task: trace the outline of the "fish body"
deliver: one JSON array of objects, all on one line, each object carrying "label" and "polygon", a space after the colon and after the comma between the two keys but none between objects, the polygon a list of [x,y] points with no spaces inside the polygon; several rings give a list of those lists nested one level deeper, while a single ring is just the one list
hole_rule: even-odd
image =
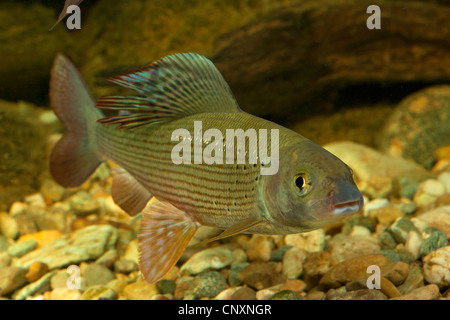
[{"label": "fish body", "polygon": [[[141,96],[105,96],[95,102],[74,66],[62,55],[57,56],[52,70],[51,91],[51,105],[67,130],[53,150],[50,160],[50,170],[55,180],[65,187],[81,185],[102,161],[109,158],[121,166],[113,169],[112,195],[115,202],[131,215],[143,212],[139,235],[141,272],[147,282],[154,282],[162,278],[175,263],[200,225],[214,226],[226,230],[213,240],[242,232],[265,234],[285,234],[309,231],[357,212],[362,206],[362,197],[353,180],[351,170],[338,158],[299,134],[276,124],[249,114],[240,109],[223,77],[209,60],[197,54],[177,54],[162,59],[145,68],[111,79],[115,83],[137,91]],[[231,133],[240,131],[248,134],[241,145]],[[181,152],[174,152],[182,143],[183,161],[178,163],[174,160]],[[105,117],[100,109],[119,111],[117,115]],[[160,202],[146,206],[152,196],[156,197]],[[183,157],[186,150],[191,151],[188,157]],[[271,168],[275,169],[269,174],[262,174]],[[272,154],[261,153],[263,149]],[[184,132],[179,138],[177,132]]]}]

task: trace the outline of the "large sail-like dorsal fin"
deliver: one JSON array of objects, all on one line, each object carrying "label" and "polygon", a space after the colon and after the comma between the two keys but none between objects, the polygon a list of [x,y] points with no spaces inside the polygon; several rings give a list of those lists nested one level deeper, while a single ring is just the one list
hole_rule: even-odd
[{"label": "large sail-like dorsal fin", "polygon": [[118,115],[99,120],[99,122],[120,124],[119,128],[135,128],[143,125],[161,123],[200,113],[228,112],[237,112],[241,111],[230,88],[219,71],[210,60],[201,55],[193,53],[184,53],[167,56],[142,69],[110,79],[109,81],[138,92],[142,96],[104,96],[97,101],[97,108],[119,111]]}]

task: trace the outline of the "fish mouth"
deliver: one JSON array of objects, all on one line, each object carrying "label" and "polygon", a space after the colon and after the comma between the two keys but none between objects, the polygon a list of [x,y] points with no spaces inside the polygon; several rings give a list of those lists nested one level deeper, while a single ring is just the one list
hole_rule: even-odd
[{"label": "fish mouth", "polygon": [[333,213],[337,215],[352,214],[357,212],[361,209],[362,205],[362,200],[357,200],[351,201],[335,204],[331,207],[333,207]]}]

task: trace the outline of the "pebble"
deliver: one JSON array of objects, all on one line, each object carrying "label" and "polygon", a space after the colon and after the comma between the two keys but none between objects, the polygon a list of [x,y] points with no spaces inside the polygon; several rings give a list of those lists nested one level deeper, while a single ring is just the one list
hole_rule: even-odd
[{"label": "pebble", "polygon": [[62,287],[54,289],[52,291],[45,294],[44,295],[46,298],[46,300],[77,300],[81,297],[81,293],[80,290],[74,289],[70,289],[66,287]]},{"label": "pebble", "polygon": [[409,293],[411,291],[424,285],[424,278],[422,268],[418,263],[412,263],[409,267],[409,272],[407,277],[403,283],[399,286],[398,287],[399,292],[403,294]]},{"label": "pebble", "polygon": [[13,262],[14,266],[28,267],[34,262],[39,261],[47,264],[51,270],[74,264],[78,264],[83,261],[87,261],[99,258],[105,252],[113,247],[117,240],[117,230],[113,227],[109,225],[93,225],[64,236],[39,249],[33,251]]},{"label": "pebble", "polygon": [[400,208],[396,207],[389,206],[385,206],[377,209],[370,210],[369,213],[369,217],[371,218],[375,218],[379,223],[384,225],[387,226],[391,225],[393,222],[399,218],[403,217],[405,214]]},{"label": "pebble", "polygon": [[269,300],[303,300],[297,293],[291,290],[283,290],[276,293],[269,298]]},{"label": "pebble", "polygon": [[87,191],[81,190],[69,198],[69,202],[74,213],[78,216],[86,216],[90,214],[93,214],[98,212],[100,208],[100,203],[90,195]]},{"label": "pebble", "polygon": [[42,183],[40,189],[40,191],[45,200],[49,201],[50,202],[55,202],[60,201],[64,198],[66,191],[66,189],[61,186],[52,179],[45,179]]},{"label": "pebble", "polygon": [[393,298],[401,296],[401,294],[398,290],[393,283],[384,277],[381,277],[381,291],[389,298]]},{"label": "pebble", "polygon": [[131,273],[135,271],[139,271],[139,265],[135,262],[131,260],[123,259],[119,259],[121,260],[117,260],[114,264],[114,269],[116,273],[122,273],[127,274]]},{"label": "pebble", "polygon": [[306,259],[303,264],[303,273],[305,281],[311,286],[317,284],[323,275],[329,271],[331,267],[331,257],[330,252],[324,251],[322,252],[312,253],[308,255]]},{"label": "pebble", "polygon": [[445,193],[450,193],[450,172],[443,172],[437,177],[438,181],[442,183],[445,187]]},{"label": "pebble", "polygon": [[4,252],[0,252],[0,268],[6,267],[10,266],[11,260],[12,262],[12,258],[5,250]]},{"label": "pebble", "polygon": [[19,258],[23,256],[36,248],[37,244],[36,240],[31,239],[33,240],[29,240],[16,243],[10,246],[9,246],[7,251],[10,256]]},{"label": "pebble", "polygon": [[414,256],[414,260],[420,258],[420,250],[423,240],[422,236],[417,232],[413,230],[411,230],[408,234],[408,236],[405,243],[405,248]]},{"label": "pebble", "polygon": [[284,280],[282,276],[274,268],[271,263],[267,262],[253,262],[248,266],[243,269],[238,275],[239,280],[243,283],[256,290],[260,290],[266,288],[282,283]]},{"label": "pebble", "polygon": [[[48,266],[44,263],[40,262],[33,262],[35,263],[31,264],[26,274],[26,279],[27,277],[28,282],[33,282],[39,279],[40,278],[49,271],[49,270]],[[50,282],[50,277],[49,280]]]},{"label": "pebble", "polygon": [[174,280],[161,279],[157,284],[158,289],[160,293],[165,294],[171,294],[173,295],[175,290],[176,284]]},{"label": "pebble", "polygon": [[96,285],[104,285],[115,278],[114,273],[109,269],[101,265],[93,263],[89,263],[82,271],[82,276],[84,277],[86,286],[89,287]]},{"label": "pebble", "polygon": [[257,235],[253,235],[249,242],[249,247],[247,250],[248,259],[251,261],[269,261],[272,252],[274,247],[274,244],[272,239],[266,236]]},{"label": "pebble", "polygon": [[127,281],[122,279],[114,279],[112,280],[105,285],[116,292],[117,295],[121,295],[124,289],[127,285]]},{"label": "pebble", "polygon": [[318,229],[316,230],[304,233],[286,235],[284,239],[285,244],[295,247],[303,249],[309,252],[318,252],[324,250],[325,242],[325,231],[322,229]]},{"label": "pebble", "polygon": [[108,287],[104,285],[95,285],[86,289],[82,294],[79,299],[80,300],[113,300],[117,299],[118,295],[115,291]]},{"label": "pebble", "polygon": [[4,212],[0,212],[0,233],[2,234],[7,238],[12,239],[16,239],[19,235],[19,229],[16,220],[9,215],[8,213]]},{"label": "pebble", "polygon": [[428,179],[423,182],[423,191],[428,194],[434,196],[438,197],[443,195],[446,191],[446,186],[441,181],[432,179]]},{"label": "pebble", "polygon": [[310,291],[306,297],[306,300],[325,300],[326,298],[326,294],[324,292],[320,291],[312,291],[311,293]]},{"label": "pebble", "polygon": [[404,262],[399,261],[397,262],[391,262],[384,266],[382,272],[382,276],[384,277],[391,282],[396,286],[398,286],[403,283],[406,279],[409,273],[409,266],[408,264]]},{"label": "pebble", "polygon": [[368,197],[372,199],[383,198],[390,196],[394,190],[394,183],[393,178],[389,177],[379,176],[381,177],[373,177],[369,180],[365,180],[358,183],[358,187],[361,192]]},{"label": "pebble", "polygon": [[439,231],[434,231],[426,238],[424,240],[421,244],[420,249],[420,254],[422,257],[425,256],[441,247],[445,247],[448,245],[448,241],[446,236],[443,232]]},{"label": "pebble", "polygon": [[[102,265],[108,268],[111,268],[119,257],[119,255],[116,249],[111,249],[107,251],[98,258],[95,261],[96,264]],[[131,261],[132,260],[128,260],[124,259],[127,261]],[[132,262],[135,264],[135,263],[133,260]]]},{"label": "pebble", "polygon": [[49,273],[48,273],[44,276],[40,277],[38,280],[31,283],[22,288],[22,289],[15,291],[12,297],[16,300],[24,300],[32,296],[41,294],[44,290],[48,290],[50,285],[50,280],[52,276],[53,276],[55,272],[51,272]]},{"label": "pebble", "polygon": [[15,267],[4,267],[0,269],[0,297],[8,294],[21,287],[27,283],[26,275],[27,269],[23,268]]},{"label": "pebble", "polygon": [[139,280],[126,286],[123,290],[122,294],[129,300],[149,300],[155,295],[159,293],[155,284],[148,284],[143,281],[143,280]]},{"label": "pebble", "polygon": [[35,233],[22,235],[18,240],[18,242],[20,242],[30,240],[35,240],[37,243],[37,248],[40,248],[46,245],[63,236],[62,232],[58,230],[43,230]]},{"label": "pebble", "polygon": [[373,222],[372,219],[359,215],[354,215],[356,216],[353,216],[346,222],[342,228],[341,233],[348,235],[352,232],[355,226],[360,226],[365,228],[369,230],[371,232],[370,233],[375,231],[375,227]]},{"label": "pebble", "polygon": [[274,250],[271,254],[270,260],[273,261],[282,261],[283,257],[285,253],[288,249],[292,248],[292,245],[282,245],[282,246]]},{"label": "pebble", "polygon": [[69,276],[66,270],[65,269],[63,270],[59,270],[51,277],[50,281],[50,285],[52,289],[61,288],[67,288],[67,280]]},{"label": "pebble", "polygon": [[340,262],[346,260],[350,258],[357,257],[366,254],[372,254],[378,252],[380,249],[377,239],[375,237],[359,236],[347,236],[343,235],[341,236],[336,236],[328,242],[328,247],[329,251],[332,257],[333,261]]},{"label": "pebble", "polygon": [[305,282],[305,281],[298,279],[288,279],[280,288],[280,290],[290,290],[300,294],[306,289],[307,285]]},{"label": "pebble", "polygon": [[384,255],[387,258],[389,262],[396,262],[401,261],[401,257],[400,256],[396,251],[388,249],[383,249],[385,250],[381,250],[377,253]]},{"label": "pebble", "polygon": [[247,287],[248,286],[243,286],[234,291],[230,297],[231,300],[256,300],[256,291],[251,288]]},{"label": "pebble", "polygon": [[439,288],[438,286],[434,284],[429,284],[431,285],[424,286],[413,290],[407,294],[403,295],[399,297],[393,298],[393,300],[435,300],[439,299],[440,295]]},{"label": "pebble", "polygon": [[387,249],[394,249],[397,245],[397,243],[392,234],[388,231],[383,231],[377,235],[378,242],[380,246],[380,248],[384,250]]},{"label": "pebble", "polygon": [[372,255],[366,255],[348,259],[337,264],[332,267],[321,279],[319,283],[324,286],[330,288],[337,288],[347,283],[361,278],[368,278],[367,268],[372,265],[377,265],[381,269],[388,264],[388,259],[382,255],[378,254],[374,254]]},{"label": "pebble", "polygon": [[450,206],[442,206],[426,212],[418,216],[417,220],[424,222],[430,227],[434,227],[439,230],[445,233],[447,238],[450,239]]},{"label": "pebble", "polygon": [[222,274],[216,271],[209,271],[196,276],[189,286],[184,295],[184,299],[188,300],[192,300],[202,298],[213,298],[219,294],[219,293],[227,288],[226,280]]},{"label": "pebble", "polygon": [[240,262],[242,263],[238,263],[234,264],[231,266],[228,278],[229,284],[231,286],[237,286],[242,284],[242,281],[239,280],[239,273],[246,267],[250,265],[248,262]]},{"label": "pebble", "polygon": [[307,251],[303,249],[297,247],[293,247],[286,251],[283,258],[282,265],[282,274],[288,279],[296,279],[302,274],[303,270],[303,263],[307,256]]},{"label": "pebble", "polygon": [[379,290],[365,289],[361,289],[359,290],[355,290],[336,295],[330,298],[329,300],[386,300],[389,298]]},{"label": "pebble", "polygon": [[388,205],[389,204],[389,200],[386,198],[379,198],[371,200],[367,203],[364,204],[364,216],[367,217],[368,217],[371,210],[379,209]]},{"label": "pebble", "polygon": [[389,230],[393,236],[395,240],[399,243],[405,243],[407,238],[410,231],[414,231],[419,232],[419,231],[411,221],[410,219],[402,217],[403,218],[399,218],[390,226]]},{"label": "pebble", "polygon": [[425,280],[429,283],[435,284],[440,288],[444,288],[450,286],[450,246],[446,246],[438,249],[430,253],[423,258],[423,267]]},{"label": "pebble", "polygon": [[196,253],[181,267],[181,272],[185,272],[193,275],[198,274],[208,269],[221,269],[229,265],[233,262],[233,255],[231,249],[222,245],[217,247],[209,248]]}]

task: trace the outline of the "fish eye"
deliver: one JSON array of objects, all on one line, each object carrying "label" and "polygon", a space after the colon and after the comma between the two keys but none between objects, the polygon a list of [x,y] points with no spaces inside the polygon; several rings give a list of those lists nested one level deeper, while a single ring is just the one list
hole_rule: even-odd
[{"label": "fish eye", "polygon": [[301,196],[305,195],[310,191],[311,187],[311,182],[309,174],[306,172],[298,172],[294,177],[294,181],[293,179],[295,189],[298,195]]}]

